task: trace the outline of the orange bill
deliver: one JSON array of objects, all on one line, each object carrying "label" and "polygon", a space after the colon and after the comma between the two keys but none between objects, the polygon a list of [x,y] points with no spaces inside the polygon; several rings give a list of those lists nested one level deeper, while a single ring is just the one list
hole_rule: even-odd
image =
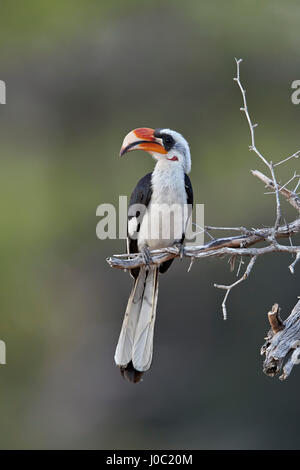
[{"label": "orange bill", "polygon": [[154,136],[154,129],[150,128],[137,128],[127,134],[124,140],[121,148],[120,155],[121,156],[130,151],[137,150],[143,150],[147,152],[151,152],[163,154],[166,154],[167,152],[162,144],[162,141]]}]

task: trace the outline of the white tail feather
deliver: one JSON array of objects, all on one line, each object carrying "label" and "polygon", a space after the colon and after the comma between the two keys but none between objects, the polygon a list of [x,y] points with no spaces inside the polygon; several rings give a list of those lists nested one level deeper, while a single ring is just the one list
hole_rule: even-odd
[{"label": "white tail feather", "polygon": [[115,363],[120,366],[125,366],[132,360],[134,368],[141,372],[149,369],[152,361],[154,325],[155,321],[158,290],[158,268],[151,268],[147,272],[145,268],[141,268],[138,277],[135,281],[129,298],[121,331],[115,355]]},{"label": "white tail feather", "polygon": [[158,292],[158,270],[155,268],[149,270],[145,285],[145,287],[141,309],[137,325],[135,335],[132,354],[132,360],[134,368],[140,371],[144,371],[149,369],[152,361],[154,327],[156,315],[156,308]]}]

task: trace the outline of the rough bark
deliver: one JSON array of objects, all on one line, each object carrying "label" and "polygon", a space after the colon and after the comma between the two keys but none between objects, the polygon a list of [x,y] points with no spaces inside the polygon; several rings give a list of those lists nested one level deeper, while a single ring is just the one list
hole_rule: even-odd
[{"label": "rough bark", "polygon": [[268,313],[269,320],[271,328],[267,335],[266,340],[261,349],[261,354],[266,356],[263,365],[263,370],[266,375],[273,377],[281,374],[278,379],[284,380],[289,376],[294,366],[295,365],[300,363],[300,300],[299,300],[286,320],[282,322],[279,315],[279,309],[278,304],[274,304],[272,311]]}]

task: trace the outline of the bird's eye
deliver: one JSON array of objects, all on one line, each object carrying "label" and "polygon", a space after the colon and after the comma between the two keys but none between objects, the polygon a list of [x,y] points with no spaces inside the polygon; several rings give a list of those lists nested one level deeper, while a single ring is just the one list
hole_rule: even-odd
[{"label": "bird's eye", "polygon": [[162,136],[164,145],[166,150],[168,150],[169,151],[173,146],[175,142],[174,141],[173,137],[169,135],[166,134]]}]

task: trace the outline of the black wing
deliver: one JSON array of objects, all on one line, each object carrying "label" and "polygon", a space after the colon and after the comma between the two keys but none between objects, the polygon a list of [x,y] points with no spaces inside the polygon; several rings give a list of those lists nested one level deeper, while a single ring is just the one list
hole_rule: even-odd
[{"label": "black wing", "polygon": [[[137,211],[134,205],[139,204],[143,205],[145,210],[149,204],[152,194],[152,173],[147,173],[144,177],[140,179],[136,186],[131,195],[128,212],[128,222],[135,217],[139,217],[139,222],[134,233],[131,234],[130,235],[127,228],[127,233],[128,253],[138,253],[137,235],[140,229],[140,224],[142,220],[144,214]],[[131,269],[131,275],[136,279],[139,273],[139,268]]]},{"label": "black wing", "polygon": [[187,197],[187,204],[190,204],[193,208],[194,199],[193,194],[193,190],[191,182],[189,177],[186,173],[185,175],[185,186]]},{"label": "black wing", "polygon": [[[191,205],[192,208],[193,206],[193,202],[194,202],[192,185],[189,177],[186,173],[185,176],[185,188],[187,196],[187,204]],[[174,259],[171,259],[161,264],[159,268],[160,273],[164,273],[168,270],[172,263]],[[185,234],[183,234],[181,241],[181,243],[183,243],[185,238]]]}]

